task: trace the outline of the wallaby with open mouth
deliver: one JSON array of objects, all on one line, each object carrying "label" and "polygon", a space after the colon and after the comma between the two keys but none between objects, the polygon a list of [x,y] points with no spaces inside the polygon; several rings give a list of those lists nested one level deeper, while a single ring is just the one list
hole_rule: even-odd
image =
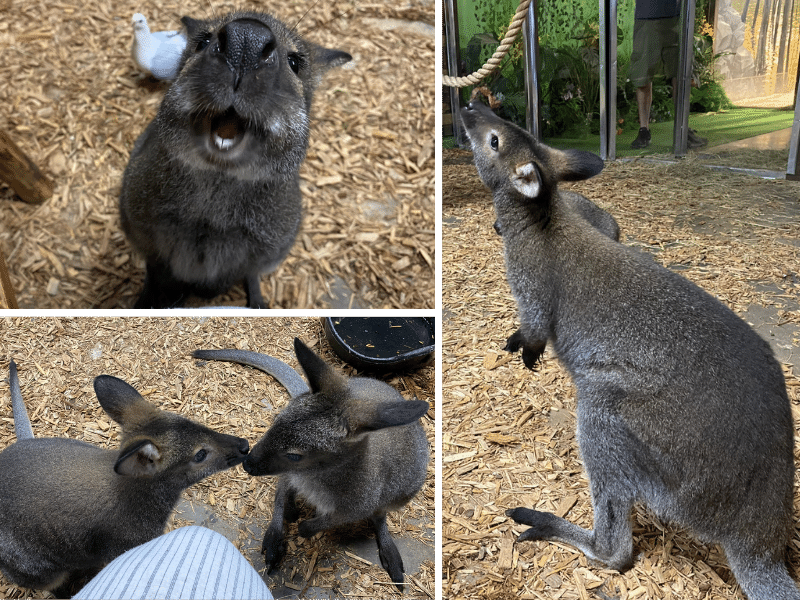
[{"label": "wallaby with open mouth", "polygon": [[17,441],[0,452],[0,571],[16,584],[28,588],[55,590],[57,597],[65,597],[73,580],[97,571],[120,554],[162,534],[168,519],[183,490],[206,477],[241,463],[248,454],[249,445],[246,439],[220,433],[178,415],[160,410],[145,400],[132,386],[113,376],[101,375],[94,379],[94,389],[103,410],[122,427],[120,450],[108,450],[77,440],[65,438],[35,438],[23,402],[15,363],[11,360],[9,380]]},{"label": "wallaby with open mouth", "polygon": [[284,523],[296,521],[300,516],[296,501],[298,495],[315,508],[315,516],[299,523],[299,535],[307,538],[331,528],[368,520],[375,529],[381,563],[399,589],[403,590],[404,570],[402,558],[389,533],[386,517],[388,512],[402,508],[416,495],[425,482],[429,457],[427,438],[419,419],[430,408],[427,402],[416,400],[406,401],[394,388],[379,380],[363,377],[344,377],[295,337],[294,349],[309,385],[289,366],[277,359],[259,353],[237,350],[203,350],[192,353],[197,358],[230,361],[253,366],[275,377],[290,391],[292,398],[244,462],[243,467],[252,476],[277,475],[278,480],[273,514],[264,538],[262,549],[269,571],[278,565],[285,554]]},{"label": "wallaby with open mouth", "polygon": [[180,306],[192,295],[210,299],[244,281],[250,308],[267,308],[260,287],[260,275],[274,271],[286,257],[298,233],[302,216],[299,170],[308,148],[312,97],[325,72],[352,59],[346,52],[324,48],[300,37],[296,31],[266,13],[236,12],[212,20],[183,19],[189,41],[179,64],[178,76],[166,93],[156,117],[136,141],[123,177],[120,201],[122,227],[130,243],[146,260],[145,284],[134,308],[166,308]]}]

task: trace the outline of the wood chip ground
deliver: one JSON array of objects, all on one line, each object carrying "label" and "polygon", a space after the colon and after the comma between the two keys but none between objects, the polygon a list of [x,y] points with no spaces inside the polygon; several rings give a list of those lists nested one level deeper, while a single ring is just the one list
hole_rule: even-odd
[{"label": "wood chip ground", "polygon": [[[194,318],[0,318],[0,449],[15,441],[8,385],[8,360],[13,357],[18,366],[22,392],[36,437],[69,437],[109,448],[118,448],[119,427],[100,408],[91,385],[95,376],[112,374],[126,380],[157,406],[198,421],[216,430],[244,437],[254,444],[263,435],[277,413],[288,403],[288,393],[275,381],[263,372],[230,363],[212,362],[202,365],[190,357],[193,349],[238,348],[266,353],[299,368],[291,343],[297,335],[340,371],[352,375],[356,372],[334,355],[327,345],[319,319],[202,317]],[[288,558],[303,566],[307,585],[335,589],[345,598],[434,598],[434,545],[423,534],[426,527],[434,528],[434,454],[432,450],[427,484],[406,508],[389,514],[390,531],[397,537],[413,537],[431,546],[431,560],[423,564],[404,597],[394,588],[383,568],[346,553],[334,532],[307,540],[291,535]],[[208,478],[188,489],[182,497],[212,506],[218,519],[255,521],[265,530],[272,511],[275,477],[249,477],[240,466]],[[406,374],[383,378],[407,399],[418,398],[429,402],[432,408],[422,420],[433,451],[435,399],[435,366],[431,364]],[[50,593],[21,590],[0,575],[0,598],[51,598]],[[323,559],[348,566],[342,579],[336,583],[331,569],[315,569]],[[240,530],[236,544],[242,551],[262,543],[246,530]],[[263,555],[259,555],[253,566],[263,573]],[[168,530],[183,524],[174,519],[168,524]]]},{"label": "wood chip ground", "polygon": [[[153,31],[179,29],[181,15],[203,18],[237,9],[268,10],[314,42],[352,53],[353,62],[331,71],[322,81],[314,100],[310,149],[301,173],[305,215],[301,232],[286,262],[274,273],[261,279],[265,296],[274,308],[321,308],[352,305],[363,308],[434,308],[434,38],[417,30],[380,27],[386,20],[434,22],[434,4],[428,0],[404,0],[394,3],[292,1],[265,5],[250,1],[238,3],[167,2],[42,1],[0,0],[0,126],[55,182],[55,195],[39,207],[15,201],[11,189],[0,183],[0,247],[5,254],[20,308],[130,308],[143,283],[143,260],[133,253],[121,230],[117,206],[122,174],[134,142],[156,112],[167,85],[139,75],[130,57],[133,12],[144,12]],[[239,286],[211,303],[244,305],[244,290]]]},{"label": "wood chip ground", "polygon": [[[504,274],[501,238],[494,233],[491,197],[478,178],[467,151],[445,151],[443,171],[443,382],[442,386],[443,434],[443,599],[456,600],[480,598],[491,600],[599,599],[632,600],[744,599],[718,546],[701,544],[689,534],[662,523],[643,510],[636,511],[634,524],[636,566],[624,575],[591,565],[582,553],[562,544],[539,542],[513,543],[523,529],[505,517],[505,509],[526,506],[554,512],[586,528],[593,525],[587,480],[576,447],[574,388],[549,351],[539,371],[526,371],[518,354],[511,357],[501,349],[518,324],[516,310]],[[752,304],[774,307],[782,322],[800,324],[800,184],[711,171],[690,159],[674,166],[613,162],[596,178],[567,186],[592,198],[619,219],[623,242],[653,253],[656,260],[678,270],[741,314]],[[800,428],[800,376],[786,365],[785,373],[796,424]],[[794,532],[788,557],[793,575],[800,580],[800,532]],[[796,520],[800,520],[800,487],[795,489]]]}]

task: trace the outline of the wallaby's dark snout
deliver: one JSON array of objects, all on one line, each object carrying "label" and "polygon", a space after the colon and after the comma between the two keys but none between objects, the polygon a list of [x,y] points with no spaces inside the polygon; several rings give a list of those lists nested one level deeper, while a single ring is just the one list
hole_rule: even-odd
[{"label": "wallaby's dark snout", "polygon": [[238,88],[242,75],[260,69],[268,69],[277,65],[275,36],[267,25],[254,19],[240,19],[230,22],[220,30],[218,37],[219,54],[236,76],[234,89]]}]

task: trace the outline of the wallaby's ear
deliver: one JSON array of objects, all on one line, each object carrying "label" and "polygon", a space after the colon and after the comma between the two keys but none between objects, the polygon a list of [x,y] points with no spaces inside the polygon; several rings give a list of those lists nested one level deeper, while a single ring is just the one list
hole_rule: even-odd
[{"label": "wallaby's ear", "polygon": [[526,198],[535,198],[538,196],[542,186],[542,182],[539,168],[534,161],[530,161],[517,166],[514,173],[511,177],[511,182],[515,189]]},{"label": "wallaby's ear", "polygon": [[311,50],[311,61],[318,74],[325,73],[330,69],[341,65],[352,60],[352,56],[348,53],[337,49],[329,49],[310,42],[306,42]]},{"label": "wallaby's ear", "polygon": [[557,151],[559,157],[554,161],[557,168],[557,180],[564,181],[576,181],[588,179],[600,173],[604,167],[604,162],[600,157],[591,152],[580,150],[569,150]]},{"label": "wallaby's ear", "polygon": [[312,393],[323,392],[330,392],[345,386],[344,379],[329,365],[320,357],[304,344],[299,338],[294,338],[294,347],[297,358],[309,382],[309,386]]},{"label": "wallaby's ear", "polygon": [[408,401],[403,400],[394,402],[377,404],[369,402],[360,402],[351,406],[348,411],[347,418],[348,431],[352,436],[363,432],[404,425],[414,422],[425,414],[429,409],[429,403],[420,400]]},{"label": "wallaby's ear", "polygon": [[105,411],[113,420],[121,425],[136,420],[136,415],[133,410],[141,411],[145,408],[147,413],[155,409],[130,385],[121,379],[108,375],[100,375],[94,379],[94,389],[100,404]]},{"label": "wallaby's ear", "polygon": [[117,474],[125,476],[138,477],[145,477],[154,475],[159,469],[159,465],[160,453],[155,445],[149,440],[136,440],[121,450],[115,465],[114,469]]},{"label": "wallaby's ear", "polygon": [[194,37],[204,26],[204,22],[187,16],[182,16],[181,21],[187,29],[187,37],[190,39]]}]

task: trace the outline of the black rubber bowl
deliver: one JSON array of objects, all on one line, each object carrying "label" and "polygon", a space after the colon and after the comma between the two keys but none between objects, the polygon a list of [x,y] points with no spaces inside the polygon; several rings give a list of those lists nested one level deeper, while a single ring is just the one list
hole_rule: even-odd
[{"label": "black rubber bowl", "polygon": [[435,351],[435,324],[433,318],[419,317],[325,317],[323,321],[323,328],[333,351],[344,361],[362,371],[384,373],[408,370],[426,363]]}]

